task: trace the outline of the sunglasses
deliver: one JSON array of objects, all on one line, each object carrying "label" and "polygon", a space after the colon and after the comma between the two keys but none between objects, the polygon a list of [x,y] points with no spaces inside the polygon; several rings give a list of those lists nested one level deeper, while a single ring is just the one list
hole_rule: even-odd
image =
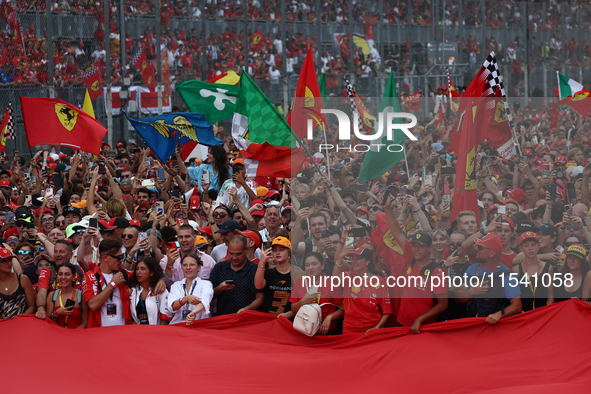
[{"label": "sunglasses", "polygon": [[146,209],[140,209],[136,212],[141,213],[146,213],[149,211]]},{"label": "sunglasses", "polygon": [[381,212],[383,211],[380,207],[374,206],[372,206],[371,210],[375,212]]},{"label": "sunglasses", "polygon": [[65,225],[65,220],[63,221],[56,221],[55,224],[57,226]]},{"label": "sunglasses", "polygon": [[131,234],[122,234],[121,237],[123,239],[132,239],[133,237],[133,235]]},{"label": "sunglasses", "polygon": [[578,231],[580,230],[578,226],[574,225],[572,225],[568,224],[570,225],[565,225],[566,230],[571,230]]},{"label": "sunglasses", "polygon": [[106,256],[109,256],[117,260],[118,261],[122,261],[125,256],[125,255],[122,254],[118,255],[113,255],[109,254]]},{"label": "sunglasses", "polygon": [[279,201],[281,200],[281,196],[276,195],[270,198],[272,199],[270,200]]},{"label": "sunglasses", "polygon": [[43,251],[46,249],[43,247],[38,247],[34,249],[36,250],[35,251],[39,252],[37,251]]},{"label": "sunglasses", "polygon": [[20,222],[16,222],[15,225],[17,227],[25,227],[27,224],[28,223]]},{"label": "sunglasses", "polygon": [[8,243],[12,242],[17,243],[19,242],[19,238],[9,238],[5,241]]},{"label": "sunglasses", "polygon": [[18,255],[32,255],[33,253],[34,252],[30,251],[19,250],[18,253]]},{"label": "sunglasses", "polygon": [[76,229],[75,232],[76,234],[80,234],[85,232],[87,230],[83,229]]},{"label": "sunglasses", "polygon": [[222,218],[227,216],[227,214],[225,213],[213,213],[212,217],[213,216],[215,218]]}]

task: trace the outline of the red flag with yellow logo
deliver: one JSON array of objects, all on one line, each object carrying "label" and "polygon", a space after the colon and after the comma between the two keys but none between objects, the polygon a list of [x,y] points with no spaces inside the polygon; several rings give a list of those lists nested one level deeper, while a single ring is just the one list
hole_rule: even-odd
[{"label": "red flag with yellow logo", "polygon": [[39,145],[57,145],[75,148],[99,156],[101,144],[107,130],[101,123],[78,108],[63,101],[55,99],[20,97],[21,107],[29,148]]},{"label": "red flag with yellow logo", "polygon": [[267,40],[267,36],[262,33],[257,29],[253,37],[252,42],[252,49],[256,51],[260,50],[266,42]]},{"label": "red flag with yellow logo", "polygon": [[84,81],[87,87],[91,100],[94,100],[101,96],[103,93],[101,86],[101,76],[100,71],[98,67],[93,67],[92,69],[82,75],[81,77]]},{"label": "red flag with yellow logo", "polygon": [[156,83],[154,68],[148,60],[142,48],[141,47],[132,60],[132,65],[140,70],[142,75],[143,80],[147,87],[153,92],[155,91]]},{"label": "red flag with yellow logo", "polygon": [[306,136],[308,119],[312,119],[313,128],[319,127],[321,123],[325,123],[324,117],[320,112],[324,107],[322,97],[316,76],[313,57],[311,48],[309,49],[303,64],[294,96],[294,99],[291,106],[287,121],[299,138],[302,139]]},{"label": "red flag with yellow logo", "polygon": [[575,94],[572,97],[570,96],[561,100],[557,102],[557,105],[566,105],[570,106],[574,110],[581,115],[587,118],[591,117],[591,98],[590,94],[591,92],[586,89]]}]

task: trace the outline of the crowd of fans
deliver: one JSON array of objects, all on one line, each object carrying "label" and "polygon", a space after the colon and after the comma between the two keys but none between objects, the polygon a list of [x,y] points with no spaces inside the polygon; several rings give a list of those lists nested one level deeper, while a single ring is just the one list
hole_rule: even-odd
[{"label": "crowd of fans", "polygon": [[[320,140],[305,142],[312,156],[293,178],[247,178],[244,162],[231,137],[215,129],[224,145],[210,147],[206,160],[183,163],[179,149],[167,164],[156,159],[148,149],[120,140],[114,148],[103,142],[101,155],[94,158],[80,152],[63,153],[58,146],[50,152],[38,152],[29,162],[17,154],[0,165],[0,234],[4,242],[0,251],[0,320],[31,312],[41,319],[50,318],[65,328],[87,328],[128,324],[192,324],[195,320],[256,310],[298,321],[301,308],[322,304],[319,334],[364,333],[385,327],[404,326],[417,335],[425,324],[473,316],[485,317],[488,323],[570,298],[591,300],[590,243],[591,134],[589,121],[566,107],[554,109],[532,103],[513,109],[521,155],[505,161],[484,141],[475,152],[479,212],[461,211],[452,222],[457,156],[446,148],[457,118],[447,107],[446,121],[424,123],[410,130],[419,140],[407,142],[407,163],[403,160],[373,182],[357,183],[364,155],[339,142],[337,129],[331,124],[327,139],[340,150],[320,153]],[[436,283],[434,277],[481,278],[479,284]],[[420,277],[420,281],[392,287],[390,279]],[[343,280],[333,287],[335,277]]]}]

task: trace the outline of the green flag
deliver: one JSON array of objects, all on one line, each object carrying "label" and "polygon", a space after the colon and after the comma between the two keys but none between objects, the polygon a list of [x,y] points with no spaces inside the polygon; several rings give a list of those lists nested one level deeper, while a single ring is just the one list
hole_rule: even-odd
[{"label": "green flag", "polygon": [[205,113],[205,120],[214,123],[223,120],[232,119],[236,106],[236,97],[238,93],[238,86],[212,83],[197,81],[181,81],[176,87],[176,89],[187,106],[190,112]]},{"label": "green flag", "polygon": [[324,73],[323,73],[320,78],[318,82],[320,90],[321,96],[323,99],[323,103],[326,108],[327,95],[326,94],[326,77]]},{"label": "green flag", "polygon": [[[389,145],[396,144],[402,145],[404,150],[406,149],[405,142],[405,135],[403,131],[399,129],[394,129],[393,134],[394,141],[387,140],[387,128],[385,124],[384,125],[381,139],[372,141],[371,148],[365,156],[357,182],[366,182],[373,181],[387,172],[405,157],[404,151],[398,152],[390,152],[387,148]],[[392,70],[380,105],[379,113],[384,113],[383,118],[384,124],[387,119],[387,112],[401,112],[399,102],[396,91],[393,73]],[[401,119],[396,118],[392,121],[399,124],[403,122]],[[401,150],[397,146],[391,150]]]}]

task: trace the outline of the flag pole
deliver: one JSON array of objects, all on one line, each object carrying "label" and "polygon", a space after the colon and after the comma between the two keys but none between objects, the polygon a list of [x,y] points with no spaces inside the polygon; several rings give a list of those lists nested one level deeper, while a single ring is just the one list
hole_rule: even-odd
[{"label": "flag pole", "polygon": [[[327,171],[326,171],[328,178],[329,182],[330,180],[331,182],[330,169],[329,155],[327,150],[326,157],[326,161]],[[322,129],[324,134],[325,144],[328,146],[326,131],[326,129],[324,126],[324,124],[321,124]]]},{"label": "flag pole", "polygon": [[404,155],[405,163],[406,167],[407,175],[409,178],[410,180],[410,173],[408,165],[406,150],[406,145],[404,148]]}]

